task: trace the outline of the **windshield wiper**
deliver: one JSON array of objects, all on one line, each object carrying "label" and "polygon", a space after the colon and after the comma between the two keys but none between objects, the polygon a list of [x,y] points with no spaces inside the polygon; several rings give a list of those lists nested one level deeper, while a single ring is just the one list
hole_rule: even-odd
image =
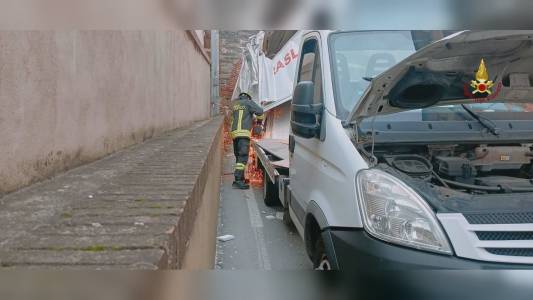
[{"label": "windshield wiper", "polygon": [[467,112],[475,119],[486,128],[493,134],[497,136],[500,134],[500,130],[493,121],[473,111],[468,107],[464,104],[461,104],[462,108]]}]

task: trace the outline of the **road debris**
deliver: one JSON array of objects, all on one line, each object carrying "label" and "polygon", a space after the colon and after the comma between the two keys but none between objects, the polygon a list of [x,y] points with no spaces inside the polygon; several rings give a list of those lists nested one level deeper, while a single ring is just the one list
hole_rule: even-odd
[{"label": "road debris", "polygon": [[91,223],[92,226],[98,228],[103,226],[99,223]]},{"label": "road debris", "polygon": [[276,219],[276,216],[272,215],[268,215],[264,217],[267,219],[272,220]]},{"label": "road debris", "polygon": [[232,235],[221,235],[223,236],[218,236],[217,239],[218,240],[222,242],[226,242],[234,239],[235,237]]}]

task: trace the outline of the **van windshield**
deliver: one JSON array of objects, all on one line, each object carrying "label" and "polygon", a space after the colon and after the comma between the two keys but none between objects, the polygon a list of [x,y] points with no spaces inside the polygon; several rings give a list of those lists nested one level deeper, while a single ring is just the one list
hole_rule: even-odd
[{"label": "van windshield", "polygon": [[341,32],[331,34],[329,39],[337,116],[342,119],[346,118],[369,84],[370,80],[412,54],[419,49],[452,33],[452,31],[355,31],[353,32]]}]

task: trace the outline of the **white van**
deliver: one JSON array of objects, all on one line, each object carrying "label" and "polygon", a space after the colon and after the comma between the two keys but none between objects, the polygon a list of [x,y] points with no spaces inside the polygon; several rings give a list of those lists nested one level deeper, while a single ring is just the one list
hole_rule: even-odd
[{"label": "white van", "polygon": [[434,31],[362,31],[347,32],[310,31],[303,36],[295,89],[292,104],[289,177],[279,181],[280,197],[293,223],[304,240],[308,254],[317,269],[385,268],[394,269],[419,268],[533,268],[533,87],[533,31],[501,31],[459,32],[444,38],[445,33]]}]

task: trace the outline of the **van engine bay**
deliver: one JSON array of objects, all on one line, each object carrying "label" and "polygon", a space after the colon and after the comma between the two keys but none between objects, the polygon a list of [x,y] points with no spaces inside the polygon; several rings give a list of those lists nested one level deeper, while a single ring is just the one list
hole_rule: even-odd
[{"label": "van engine bay", "polygon": [[488,144],[413,145],[375,145],[372,154],[372,146],[366,145],[358,147],[363,154],[383,169],[404,174],[410,178],[424,181],[430,184],[460,192],[475,194],[514,193],[522,193],[533,192],[533,144],[492,145]]}]

